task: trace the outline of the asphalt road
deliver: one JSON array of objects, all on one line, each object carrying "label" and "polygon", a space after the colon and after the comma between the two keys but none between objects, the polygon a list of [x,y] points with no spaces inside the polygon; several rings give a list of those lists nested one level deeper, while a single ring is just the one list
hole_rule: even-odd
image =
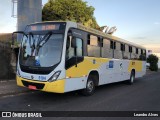
[{"label": "asphalt road", "polygon": [[[86,97],[81,95],[77,92],[72,92],[64,94],[45,93],[45,92],[36,91],[24,93],[2,97],[0,99],[0,110],[3,111],[160,111],[160,72],[156,72],[158,73],[150,73],[143,77],[135,80],[135,83],[132,85],[128,85],[124,82],[117,83],[101,86],[97,88],[95,94],[92,96]],[[159,119],[157,118],[153,118],[157,120]],[[57,118],[60,119],[64,119],[62,118]]]}]

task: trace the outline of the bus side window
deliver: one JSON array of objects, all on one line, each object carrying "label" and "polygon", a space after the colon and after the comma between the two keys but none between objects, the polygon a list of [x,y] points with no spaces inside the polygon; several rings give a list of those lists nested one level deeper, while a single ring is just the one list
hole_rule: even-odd
[{"label": "bus side window", "polygon": [[114,42],[112,41],[110,41],[110,49],[114,49],[114,44],[113,46]]},{"label": "bus side window", "polygon": [[143,49],[141,49],[141,54],[143,54]]},{"label": "bus side window", "polygon": [[82,39],[78,38],[76,38],[76,47],[77,45],[76,50],[77,48],[76,53],[77,51],[76,55],[79,57],[83,56],[82,55]]},{"label": "bus side window", "polygon": [[123,59],[125,48],[124,44],[120,42],[117,42],[117,49],[116,47],[117,57],[119,59]]},{"label": "bus side window", "polygon": [[136,48],[136,54],[139,54],[138,48]]},{"label": "bus side window", "polygon": [[100,52],[101,47],[99,46],[101,46],[100,42],[100,38],[94,35],[89,35],[88,39],[89,38],[88,42],[89,41],[87,46],[88,54],[89,57],[100,57],[101,55],[101,50]]},{"label": "bus side window", "polygon": [[111,47],[110,43],[111,44],[110,40],[106,38],[104,38],[103,41],[102,53],[102,57],[107,58],[112,58],[113,54],[113,50],[109,47]]}]

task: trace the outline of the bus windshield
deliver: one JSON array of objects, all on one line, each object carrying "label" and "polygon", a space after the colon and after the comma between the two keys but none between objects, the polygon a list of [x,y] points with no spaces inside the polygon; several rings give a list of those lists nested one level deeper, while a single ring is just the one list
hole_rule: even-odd
[{"label": "bus windshield", "polygon": [[47,33],[45,34],[32,34],[24,35],[22,41],[20,51],[20,57],[19,55],[20,64],[24,66],[37,67],[50,67],[55,65],[59,63],[61,58],[63,42],[63,34],[59,34]]}]

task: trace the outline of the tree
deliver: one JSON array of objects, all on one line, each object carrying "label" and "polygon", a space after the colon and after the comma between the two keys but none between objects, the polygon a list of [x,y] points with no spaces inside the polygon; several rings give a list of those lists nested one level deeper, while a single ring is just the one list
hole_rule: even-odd
[{"label": "tree", "polygon": [[97,23],[95,18],[93,14],[94,14],[94,7],[86,5],[88,3],[81,0],[48,0],[48,1],[43,8],[42,13],[42,20],[45,21],[72,21],[76,22],[81,23],[86,26],[93,27],[91,28],[99,29],[99,25]]},{"label": "tree", "polygon": [[158,64],[157,66],[158,61],[158,57],[155,55],[152,54],[148,56],[147,61],[147,62],[151,64],[150,65],[149,69],[152,71],[158,71]]}]

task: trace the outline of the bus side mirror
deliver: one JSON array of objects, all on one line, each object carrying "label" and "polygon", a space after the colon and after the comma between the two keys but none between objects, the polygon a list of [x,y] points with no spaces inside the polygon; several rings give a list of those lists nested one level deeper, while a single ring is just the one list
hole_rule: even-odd
[{"label": "bus side mirror", "polygon": [[26,34],[22,31],[15,31],[17,32],[13,32],[12,35],[12,42],[11,47],[14,48],[15,43],[14,38],[15,40],[14,36],[15,38],[14,34],[19,34],[17,33],[25,35]]},{"label": "bus side mirror", "polygon": [[76,48],[77,47],[76,42],[76,38],[74,37],[72,37],[71,43],[71,47]]}]

